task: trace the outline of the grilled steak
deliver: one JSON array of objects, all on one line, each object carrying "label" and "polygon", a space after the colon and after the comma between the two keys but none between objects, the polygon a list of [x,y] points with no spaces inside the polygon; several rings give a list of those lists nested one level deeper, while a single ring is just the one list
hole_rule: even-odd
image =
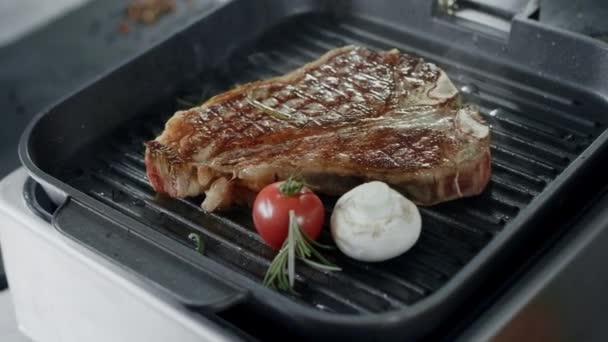
[{"label": "grilled steak", "polygon": [[395,50],[378,52],[359,47],[348,46],[330,51],[317,60],[281,77],[250,83],[214,97],[199,107],[177,112],[166,124],[164,132],[154,140],[146,143],[146,165],[148,177],[156,191],[175,197],[194,196],[206,192],[203,209],[212,210],[228,206],[234,202],[249,202],[264,185],[300,173],[317,192],[338,196],[366,179],[386,181],[420,205],[429,205],[461,197],[479,194],[490,180],[489,130],[474,107],[460,104],[458,91],[441,69],[421,59]]}]

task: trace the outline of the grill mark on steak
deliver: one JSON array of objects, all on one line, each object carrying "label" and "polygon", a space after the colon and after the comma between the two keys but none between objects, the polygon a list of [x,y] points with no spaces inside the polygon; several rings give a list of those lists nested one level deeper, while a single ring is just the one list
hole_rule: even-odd
[{"label": "grill mark on steak", "polygon": [[[333,187],[320,180],[317,191],[337,195],[352,186],[352,180],[378,179],[392,184],[420,204],[429,204],[479,193],[489,180],[489,133],[476,108],[469,106],[460,107],[458,92],[441,69],[421,59],[394,50],[377,52],[359,47],[347,46],[329,52],[318,60],[284,76],[244,85],[214,97],[201,106],[177,113],[167,122],[164,132],[156,139],[146,144],[146,164],[148,175],[155,189],[175,197],[192,196],[211,189],[221,189],[222,194],[213,193],[213,202],[227,205],[240,200],[235,193],[250,193],[277,179],[283,179],[296,170],[318,181],[323,173],[330,179],[350,179]],[[274,117],[266,110],[271,110],[288,117],[285,121]],[[214,210],[214,206],[207,205],[205,209]]]}]

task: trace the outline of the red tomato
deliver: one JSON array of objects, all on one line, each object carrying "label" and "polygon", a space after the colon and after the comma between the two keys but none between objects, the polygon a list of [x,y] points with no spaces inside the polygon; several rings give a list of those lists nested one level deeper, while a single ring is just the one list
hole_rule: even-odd
[{"label": "red tomato", "polygon": [[267,186],[258,193],[253,205],[253,218],[254,224],[258,232],[265,242],[276,250],[280,249],[284,241],[287,237],[289,221],[289,211],[293,210],[299,225],[306,234],[311,238],[315,240],[318,238],[324,222],[324,207],[319,197],[310,190],[305,187],[298,193],[292,196],[287,196],[280,191],[279,186],[284,182],[277,182]]}]

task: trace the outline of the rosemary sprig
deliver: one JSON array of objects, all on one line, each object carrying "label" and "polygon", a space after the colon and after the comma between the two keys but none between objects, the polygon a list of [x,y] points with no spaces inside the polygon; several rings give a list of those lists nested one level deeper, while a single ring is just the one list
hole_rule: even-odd
[{"label": "rosemary sprig", "polygon": [[247,92],[246,98],[249,104],[255,107],[269,115],[280,120],[287,120],[291,119],[291,115],[288,114],[275,109],[259,101],[255,98],[254,93],[256,89],[253,89]]},{"label": "rosemary sprig", "polygon": [[[339,267],[331,263],[316,250],[313,245],[323,246],[323,248],[331,247],[319,244],[315,242],[303,232],[297,222],[294,210],[289,210],[289,220],[288,235],[283,245],[268,268],[263,282],[265,286],[295,293],[293,287],[295,280],[295,258],[314,268],[324,271],[342,271]],[[315,257],[316,261],[311,260],[311,257]]]}]

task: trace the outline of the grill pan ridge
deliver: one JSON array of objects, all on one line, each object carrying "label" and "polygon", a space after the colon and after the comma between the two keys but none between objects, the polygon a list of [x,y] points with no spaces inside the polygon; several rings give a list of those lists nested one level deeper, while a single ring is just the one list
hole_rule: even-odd
[{"label": "grill pan ridge", "polygon": [[[574,185],[573,179],[596,160],[598,154],[606,149],[605,117],[600,115],[608,106],[597,94],[587,94],[582,86],[566,92],[547,91],[568,88],[519,68],[504,66],[480,53],[479,60],[456,57],[462,55],[446,45],[429,43],[422,36],[366,16],[345,13],[347,6],[332,14],[330,5],[319,9],[309,4],[300,15],[278,15],[272,26],[262,25],[238,46],[229,46],[215,57],[194,55],[198,66],[207,62],[214,67],[202,67],[186,77],[182,68],[169,66],[170,57],[158,58],[172,47],[189,52],[183,45],[194,40],[192,28],[153,49],[149,54],[130,62],[37,118],[24,134],[19,152],[27,169],[63,206],[55,213],[54,225],[72,237],[87,234],[83,225],[74,224],[72,212],[88,212],[104,224],[116,226],[203,272],[205,276],[172,288],[186,305],[220,311],[238,301],[260,306],[260,313],[299,331],[313,324],[321,337],[384,337],[392,339],[417,336],[429,330],[467,297],[468,293],[508,256],[508,250],[525,240],[527,234],[541,231],[542,218],[567,201],[559,196]],[[146,179],[143,161],[143,143],[159,134],[165,121],[180,106],[176,102],[201,100],[241,83],[283,74],[322,55],[326,50],[352,43],[378,49],[396,48],[437,63],[460,89],[465,100],[476,104],[491,127],[493,170],[490,186],[482,195],[429,207],[421,207],[423,230],[419,243],[403,256],[378,264],[355,262],[336,252],[328,257],[344,269],[339,273],[323,273],[302,265],[295,280],[300,297],[274,292],[261,286],[261,279],[274,254],[253,230],[248,208],[235,208],[223,213],[203,213],[198,205],[201,199],[173,199],[156,195]],[[81,122],[75,115],[88,107],[113,101],[129,84],[137,96],[131,106],[121,103],[90,112],[99,114],[112,109],[125,115],[107,121],[84,114]],[[210,23],[236,21],[236,9],[247,9],[246,1],[234,1],[204,19]],[[196,285],[197,281],[214,283],[207,288],[222,300],[197,302],[187,296],[212,296],[184,289]],[[136,90],[150,66],[159,63],[175,69]],[[198,232],[206,241],[205,257],[193,253],[188,233]],[[56,154],[61,170],[43,156],[45,143],[67,147]],[[81,139],[70,135],[70,127],[83,135],[93,130],[100,131]],[[124,88],[109,90],[123,76]],[[97,242],[91,239],[83,242],[95,251]],[[329,212],[335,199],[325,198]],[[168,280],[160,276],[154,280],[161,285]],[[330,241],[327,229],[320,238]],[[525,84],[518,79],[526,76],[531,80]],[[86,215],[80,215],[80,223],[86,222]],[[225,299],[237,292],[237,299]],[[267,7],[276,2],[262,1]],[[131,108],[138,114],[125,113]],[[71,123],[61,126],[70,117]]]}]

